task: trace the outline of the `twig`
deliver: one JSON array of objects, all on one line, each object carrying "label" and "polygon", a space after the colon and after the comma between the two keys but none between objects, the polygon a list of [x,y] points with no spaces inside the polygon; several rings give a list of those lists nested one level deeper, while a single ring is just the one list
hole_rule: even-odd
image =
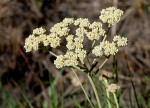
[{"label": "twig", "polygon": [[44,86],[42,82],[35,72],[34,71],[34,70],[30,64],[27,57],[20,48],[19,50],[20,54],[21,54],[25,61],[25,62],[28,66],[31,71],[30,75],[27,81],[29,81],[33,78],[32,77],[36,80],[34,81],[37,81],[40,86],[42,91],[43,91],[43,95],[45,99],[46,99],[49,104],[50,101],[48,95]]}]

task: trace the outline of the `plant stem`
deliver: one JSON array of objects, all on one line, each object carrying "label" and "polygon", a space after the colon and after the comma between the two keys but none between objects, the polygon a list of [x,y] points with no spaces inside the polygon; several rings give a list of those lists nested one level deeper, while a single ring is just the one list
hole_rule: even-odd
[{"label": "plant stem", "polygon": [[80,67],[73,65],[75,66],[71,66],[74,68],[82,72],[84,72],[84,69],[80,69]]},{"label": "plant stem", "polygon": [[101,105],[100,101],[97,90],[91,77],[88,72],[88,75],[87,75],[90,82],[94,91],[98,105],[99,108],[102,108]]},{"label": "plant stem", "polygon": [[73,71],[80,84],[81,87],[86,97],[92,108],[94,108],[94,107],[91,102],[83,86],[82,85],[80,80],[73,68],[71,68]]},{"label": "plant stem", "polygon": [[58,56],[54,53],[50,51],[49,52],[49,53],[56,57]]},{"label": "plant stem", "polygon": [[96,58],[95,58],[92,63],[92,65],[96,62]]},{"label": "plant stem", "polygon": [[107,36],[108,35],[105,35],[102,41],[103,42],[104,42]]},{"label": "plant stem", "polygon": [[110,28],[109,26],[106,32],[106,34],[103,39],[102,42],[104,42],[107,36],[110,29]]},{"label": "plant stem", "polygon": [[100,70],[106,62],[107,62],[108,58],[106,58],[104,62],[103,62],[99,68]]},{"label": "plant stem", "polygon": [[[109,93],[106,89],[107,100],[108,104],[108,108],[111,108],[110,99],[109,101],[110,95],[109,97]],[[103,81],[105,86],[108,87],[108,83],[107,79],[104,79]]]},{"label": "plant stem", "polygon": [[102,64],[100,66],[94,73],[97,74],[99,71],[107,61],[108,59],[107,57]]},{"label": "plant stem", "polygon": [[92,44],[92,49],[96,41],[94,40]]},{"label": "plant stem", "polygon": [[115,93],[113,93],[114,99],[116,104],[116,108],[119,108],[118,101]]}]

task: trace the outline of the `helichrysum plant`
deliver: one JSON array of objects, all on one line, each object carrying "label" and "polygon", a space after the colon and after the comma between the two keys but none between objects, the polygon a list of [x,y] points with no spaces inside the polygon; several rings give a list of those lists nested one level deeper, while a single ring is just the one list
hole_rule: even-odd
[{"label": "helichrysum plant", "polygon": [[[39,49],[39,44],[43,44],[45,47],[48,46],[53,47],[51,48],[65,47],[65,50],[63,55],[57,55],[50,51],[50,53],[56,56],[56,60],[54,61],[55,67],[59,69],[64,67],[68,67],[72,69],[78,79],[79,80],[80,80],[77,75],[74,69],[78,69],[80,71],[86,72],[90,82],[93,88],[99,108],[102,108],[102,106],[95,86],[92,79],[92,74],[96,74],[109,58],[111,55],[115,55],[119,50],[120,47],[128,45],[127,44],[127,38],[117,35],[113,37],[112,41],[105,40],[107,39],[109,29],[116,23],[120,21],[122,14],[123,16],[123,11],[114,7],[108,7],[110,8],[102,9],[102,10],[99,17],[100,21],[91,23],[87,18],[81,18],[77,19],[69,18],[65,18],[62,22],[55,24],[50,30],[50,34],[45,34],[46,30],[42,28],[43,27],[34,29],[32,34],[25,40],[25,44],[24,48],[26,49],[26,52],[34,51]],[[106,86],[106,90],[108,98],[109,98],[109,93],[113,93],[117,108],[119,107],[115,93],[116,90],[119,89],[119,86],[115,84],[111,84],[109,85],[106,78],[101,78],[104,82]],[[81,83],[80,83],[83,90],[87,98],[92,108],[93,106],[84,88]],[[105,57],[107,59],[99,66],[97,66],[98,63],[101,57]],[[88,39],[92,43],[90,48],[86,48],[86,44],[88,44],[84,41]],[[61,46],[62,39],[67,41],[65,46]],[[107,102],[109,103],[108,107],[111,108],[111,105],[109,101]],[[104,30],[104,24],[108,26]],[[96,71],[92,72],[94,68],[97,68]],[[89,66],[88,67],[86,62],[87,60],[89,64]],[[91,59],[89,55],[94,55]]]}]

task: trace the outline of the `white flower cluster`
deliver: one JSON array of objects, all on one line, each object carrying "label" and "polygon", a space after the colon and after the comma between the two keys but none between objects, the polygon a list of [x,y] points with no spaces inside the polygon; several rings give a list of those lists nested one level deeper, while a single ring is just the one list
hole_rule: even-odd
[{"label": "white flower cluster", "polygon": [[[86,56],[86,51],[84,48],[83,44],[85,37],[86,36],[89,40],[94,41],[99,41],[99,40],[101,36],[105,36],[107,35],[105,29],[103,29],[103,26],[101,22],[96,22],[90,23],[90,21],[86,18],[80,18],[76,20],[75,20],[72,18],[65,18],[62,22],[55,24],[50,30],[50,34],[45,34],[46,30],[42,28],[38,28],[34,29],[32,34],[25,40],[25,44],[24,48],[26,49],[26,52],[29,52],[33,50],[38,50],[39,44],[41,43],[45,46],[51,45],[50,46],[54,48],[55,48],[60,45],[61,39],[64,38],[65,38],[67,42],[66,46],[67,50],[66,54],[57,56],[57,58],[54,62],[57,68],[61,68],[65,66],[71,66],[78,65],[79,61],[83,64]],[[101,56],[107,56],[114,55],[118,52],[118,48],[121,46],[123,46],[127,45],[127,38],[122,37],[118,36],[115,36],[113,40],[113,42],[105,41],[100,42],[100,45],[96,46],[92,49],[92,53],[96,56],[98,57]],[[111,8],[103,9],[101,12],[100,19],[105,23],[111,24],[111,25],[119,21],[121,16],[123,13],[124,12],[120,10],[113,7],[109,7]],[[74,35],[70,33],[70,25],[74,25],[75,31]]]},{"label": "white flower cluster", "polygon": [[65,18],[62,22],[55,24],[50,30],[51,33],[47,36],[47,39],[51,47],[55,48],[60,45],[61,36],[62,37],[70,35],[69,34],[70,29],[69,28],[68,26],[74,22],[73,18]]},{"label": "white flower cluster", "polygon": [[127,45],[127,38],[118,36],[119,35],[114,36],[113,41],[113,42],[110,43],[109,41],[104,41],[100,43],[100,45],[94,47],[94,49],[92,51],[93,54],[98,57],[103,56],[107,56],[107,57],[111,55],[115,55],[118,51],[120,46],[124,46]]},{"label": "white flower cluster", "polygon": [[48,46],[49,45],[54,48],[55,48],[60,45],[60,43],[61,37],[68,36],[70,29],[67,27],[74,22],[73,18],[65,18],[62,22],[55,24],[50,30],[50,34],[48,35],[45,34],[46,30],[41,27],[39,28],[37,28],[33,30],[33,34],[31,35],[27,38],[26,38],[25,42],[25,46],[24,47],[26,50],[26,52],[29,52],[33,50],[38,50],[39,43],[43,43],[44,46]]},{"label": "white flower cluster", "polygon": [[118,48],[117,48],[115,43],[114,42],[110,43],[109,41],[103,41],[105,42],[101,42],[100,45],[99,45],[95,47],[94,48],[92,52],[93,54],[99,57],[100,56],[104,56],[102,55],[107,56],[114,55],[118,52]]},{"label": "white flower cluster", "polygon": [[[76,35],[72,35],[72,34],[67,36],[66,39],[67,43],[66,46],[68,50],[66,54],[62,56],[63,55],[56,57],[58,58],[54,61],[54,65],[55,64],[57,68],[62,68],[64,66],[73,66],[78,64],[78,59],[80,60],[82,64],[84,63],[84,59],[86,56],[86,50],[83,49],[84,34],[85,35],[87,31],[85,28],[86,27],[88,27],[90,23],[89,23],[88,19],[85,19],[81,18],[76,20],[75,19],[74,24],[75,26],[79,26],[78,27],[76,30]],[[70,55],[72,56],[68,56],[68,54]],[[61,57],[61,61],[60,59]]]},{"label": "white flower cluster", "polygon": [[62,68],[64,66],[73,66],[78,64],[77,58],[78,58],[77,54],[73,52],[69,51],[64,55],[60,55],[56,57],[58,58],[54,61],[54,63],[56,66],[56,68]]},{"label": "white flower cluster", "polygon": [[123,14],[123,11],[114,7],[108,7],[110,8],[102,9],[103,10],[99,13],[102,14],[98,17],[104,22],[102,23],[108,23],[109,25],[110,26],[114,24],[115,23],[119,22],[120,19]]},{"label": "white flower cluster", "polygon": [[107,90],[108,92],[115,93],[120,87],[118,85],[114,84],[110,84],[109,86],[108,84]]},{"label": "white flower cluster", "polygon": [[24,47],[26,50],[26,52],[29,52],[33,50],[38,50],[39,44],[40,42],[45,41],[42,39],[45,39],[43,38],[47,36],[45,35],[44,34],[46,30],[41,27],[42,28],[37,28],[33,30],[33,34],[31,36],[30,34],[28,38],[26,38],[25,42],[25,46]]},{"label": "white flower cluster", "polygon": [[95,40],[93,39],[98,40],[99,40],[100,36],[104,36],[105,35],[105,31],[102,27],[102,23],[100,22],[96,22],[92,23],[89,27],[89,29],[92,31],[88,32],[87,31],[87,36],[89,40]]},{"label": "white flower cluster", "polygon": [[78,26],[82,28],[87,27],[89,27],[90,23],[88,19],[86,18],[80,18],[78,19],[74,22],[75,27],[76,26]]},{"label": "white flower cluster", "polygon": [[127,44],[127,38],[119,36],[120,35],[115,35],[117,36],[114,36],[113,40],[116,44],[117,43],[118,46],[126,46]]}]

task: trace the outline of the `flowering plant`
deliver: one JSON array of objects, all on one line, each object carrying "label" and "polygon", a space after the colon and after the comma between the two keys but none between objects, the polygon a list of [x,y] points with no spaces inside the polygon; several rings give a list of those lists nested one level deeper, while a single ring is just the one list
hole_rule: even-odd
[{"label": "flowering plant", "polygon": [[[102,9],[102,10],[99,17],[101,21],[97,22],[90,23],[90,21],[86,18],[72,19],[74,18],[66,18],[61,22],[54,25],[50,30],[50,34],[45,34],[46,30],[42,28],[43,27],[34,29],[32,34],[25,40],[25,44],[24,48],[25,48],[27,53],[34,50],[38,50],[39,46],[40,42],[41,43],[45,46],[49,46],[53,48],[57,48],[57,47],[61,46],[62,39],[66,39],[65,54],[63,55],[57,55],[50,51],[50,53],[56,56],[56,60],[54,62],[56,68],[70,67],[73,69],[78,69],[78,70],[86,72],[94,90],[95,95],[98,103],[99,108],[101,108],[101,106],[99,98],[97,92],[93,83],[92,76],[93,73],[97,73],[99,70],[108,59],[111,55],[115,55],[119,50],[119,47],[126,46],[127,44],[127,38],[123,37],[119,35],[114,36],[113,40],[111,42],[107,40],[106,40],[108,33],[108,32],[112,25],[118,22],[123,14],[123,11],[114,7],[108,7],[110,8]],[[99,61],[99,58],[102,57],[103,55],[106,59],[98,69],[94,72],[92,72],[93,70],[97,65]],[[114,86],[112,87],[116,89],[120,88],[114,85],[116,84],[110,84],[112,85],[108,86],[108,91],[114,92],[117,90],[112,90],[111,87]],[[92,42],[91,46],[89,49],[85,47],[87,43],[85,43],[86,38],[87,39]],[[82,85],[81,83],[81,86],[86,96],[90,103],[91,103]],[[108,29],[104,29],[104,22],[108,25]],[[90,58],[90,54],[94,56],[94,60],[88,59]],[[88,61],[89,65],[88,67],[86,64],[86,60]],[[76,76],[77,76],[75,72],[74,72]]]}]

